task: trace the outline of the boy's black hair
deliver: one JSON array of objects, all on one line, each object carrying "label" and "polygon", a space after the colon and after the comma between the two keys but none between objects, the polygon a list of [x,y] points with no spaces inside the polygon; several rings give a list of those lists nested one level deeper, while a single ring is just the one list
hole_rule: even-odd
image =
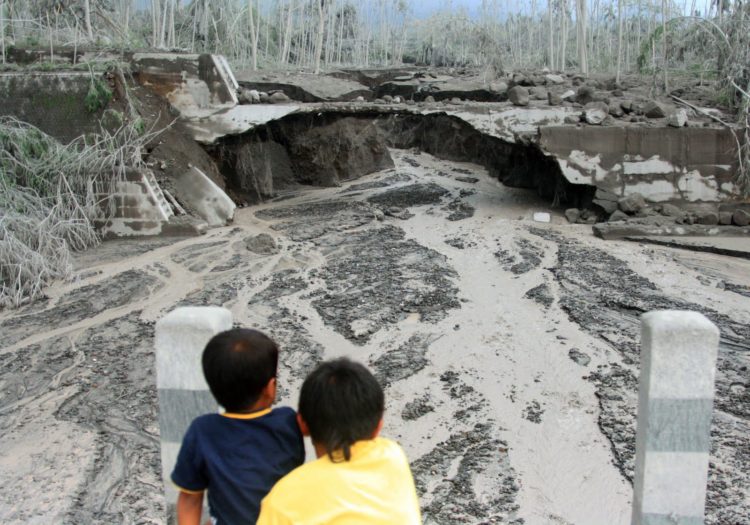
[{"label": "boy's black hair", "polygon": [[274,341],[260,331],[243,328],[236,328],[215,335],[207,344],[202,355],[202,365],[205,378],[214,397],[228,412],[248,410],[258,399],[263,389],[277,373],[278,347]]},{"label": "boy's black hair", "polygon": [[379,383],[365,366],[345,358],[340,358],[323,363],[307,376],[301,388],[299,404],[299,412],[309,429],[312,440],[316,443],[323,445],[331,460],[336,461],[333,451],[342,451],[346,462],[351,458],[350,447],[357,441],[371,438],[376,430],[384,412],[384,393]]}]

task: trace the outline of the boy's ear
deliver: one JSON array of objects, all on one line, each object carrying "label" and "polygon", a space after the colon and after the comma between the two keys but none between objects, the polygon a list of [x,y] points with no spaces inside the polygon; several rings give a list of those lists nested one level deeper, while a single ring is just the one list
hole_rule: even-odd
[{"label": "boy's ear", "polygon": [[384,423],[384,419],[381,417],[376,428],[373,433],[371,437],[371,439],[373,439],[377,437],[381,431]]},{"label": "boy's ear", "polygon": [[268,382],[265,387],[267,395],[268,395],[271,400],[272,398],[272,400],[276,398],[277,388],[277,381],[276,377],[272,377]]},{"label": "boy's ear", "polygon": [[309,428],[308,426],[302,417],[299,413],[297,413],[296,417],[301,432],[303,436],[310,436]]}]

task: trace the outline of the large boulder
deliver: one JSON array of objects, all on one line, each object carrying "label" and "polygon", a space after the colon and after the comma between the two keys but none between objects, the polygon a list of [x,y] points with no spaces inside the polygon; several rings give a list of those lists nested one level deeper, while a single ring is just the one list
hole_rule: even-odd
[{"label": "large boulder", "polygon": [[576,208],[570,208],[565,210],[564,214],[569,223],[576,223],[578,220],[580,216],[581,210],[580,210]]},{"label": "large boulder", "polygon": [[547,99],[547,90],[542,87],[536,86],[529,88],[530,96],[537,100],[543,100]]},{"label": "large boulder", "polygon": [[500,94],[504,94],[508,91],[508,87],[507,83],[500,81],[496,82],[492,82],[489,87],[490,91],[494,93]]},{"label": "large boulder", "polygon": [[277,91],[269,96],[269,102],[273,104],[282,104],[290,102],[291,99],[284,93],[280,91]]},{"label": "large boulder", "polygon": [[733,214],[732,218],[732,222],[738,226],[748,226],[750,223],[750,213],[742,209],[737,209]]},{"label": "large boulder", "polygon": [[529,92],[524,86],[517,85],[508,90],[508,98],[514,105],[519,106],[528,106],[530,98]]},{"label": "large boulder", "polygon": [[544,78],[545,78],[548,83],[556,85],[562,84],[566,81],[565,80],[561,75],[553,74],[546,74]]},{"label": "large boulder", "polygon": [[558,106],[562,104],[563,100],[560,96],[560,95],[552,93],[553,92],[548,92],[547,94],[548,104],[551,106]]},{"label": "large boulder", "polygon": [[667,116],[668,112],[667,108],[664,104],[651,100],[644,105],[642,110],[644,115],[648,118],[663,118]]},{"label": "large boulder", "polygon": [[630,214],[634,214],[642,210],[646,207],[646,203],[644,198],[641,194],[637,193],[633,193],[619,199],[618,204],[619,208],[624,212]]},{"label": "large boulder", "polygon": [[584,85],[579,88],[576,97],[576,101],[584,106],[589,103],[595,101],[595,91],[592,87]]},{"label": "large boulder", "polygon": [[688,118],[687,113],[685,109],[678,109],[671,113],[668,118],[667,123],[670,126],[680,128],[686,126],[688,122]]},{"label": "large boulder", "polygon": [[719,217],[717,212],[712,210],[700,210],[695,213],[695,223],[705,225],[719,225]]},{"label": "large boulder", "polygon": [[606,214],[610,214],[617,210],[619,197],[615,194],[599,188],[596,191],[592,202],[602,208]]},{"label": "large boulder", "polygon": [[595,125],[601,125],[608,115],[608,106],[602,102],[590,102],[584,106],[584,119],[588,124]]},{"label": "large boulder", "polygon": [[666,203],[661,206],[661,214],[666,216],[675,218],[676,219],[680,219],[685,217],[686,213],[684,210],[677,206],[669,203]]},{"label": "large boulder", "polygon": [[624,115],[624,111],[621,106],[621,105],[615,102],[610,102],[608,106],[609,112],[609,114],[615,117],[621,117]]}]

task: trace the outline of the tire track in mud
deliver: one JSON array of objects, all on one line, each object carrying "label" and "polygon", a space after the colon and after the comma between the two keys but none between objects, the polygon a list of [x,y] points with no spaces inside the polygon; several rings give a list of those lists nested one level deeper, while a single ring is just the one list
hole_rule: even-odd
[{"label": "tire track in mud", "polygon": [[747,371],[750,366],[750,327],[712,309],[667,295],[652,282],[631,270],[625,262],[605,252],[551,231],[538,228],[528,228],[531,233],[557,245],[557,264],[550,270],[559,287],[559,303],[564,312],[585,331],[603,340],[618,352],[623,362],[600,366],[587,377],[596,385],[600,407],[599,426],[612,445],[615,464],[626,478],[632,481],[634,464],[640,330],[639,316],[647,311],[665,309],[690,310],[703,313],[719,327],[721,334],[716,380],[716,395],[711,433],[712,445],[706,512],[706,522],[710,524],[750,525],[750,386],[747,379]]}]

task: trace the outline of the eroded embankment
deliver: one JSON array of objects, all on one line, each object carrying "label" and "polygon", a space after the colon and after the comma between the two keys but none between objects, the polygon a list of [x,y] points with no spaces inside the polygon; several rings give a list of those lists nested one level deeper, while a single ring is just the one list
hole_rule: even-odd
[{"label": "eroded embankment", "polygon": [[211,149],[230,187],[237,197],[253,202],[269,198],[300,185],[331,186],[393,165],[386,148],[417,149],[446,160],[475,163],[485,167],[491,175],[507,186],[531,189],[555,204],[585,207],[590,204],[595,190],[592,186],[572,184],[566,180],[554,158],[546,155],[533,141],[512,143],[481,132],[462,119],[443,113],[415,114],[410,112],[348,111],[325,110],[317,113],[292,114],[258,127],[242,135],[226,137]]}]

